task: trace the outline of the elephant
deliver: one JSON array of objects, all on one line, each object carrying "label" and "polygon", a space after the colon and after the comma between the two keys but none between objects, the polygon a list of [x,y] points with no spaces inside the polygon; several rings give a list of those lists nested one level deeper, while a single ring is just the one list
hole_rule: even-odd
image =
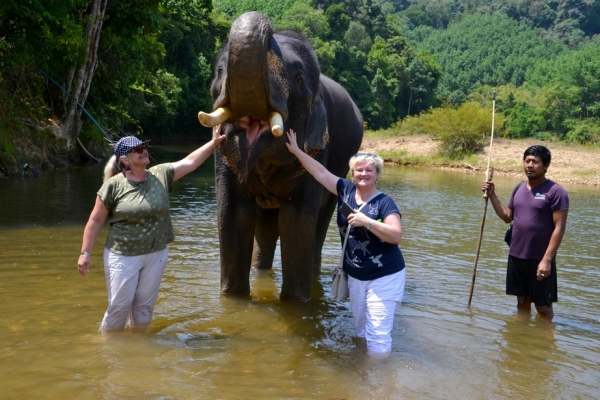
[{"label": "elephant", "polygon": [[211,89],[213,112],[199,112],[198,117],[202,124],[226,135],[226,139],[215,150],[215,172],[222,293],[243,296],[250,296],[250,269],[271,269],[278,239],[280,243],[282,266],[282,285],[279,297],[282,301],[310,302],[313,274],[321,268],[321,251],[337,197],[324,189],[286,148],[287,136],[283,133],[292,128],[296,133],[299,147],[337,176],[347,176],[349,158],[359,150],[363,134],[363,124],[360,112],[348,93],[341,85],[320,73],[320,65],[309,40],[300,33],[292,31],[274,32],[271,22],[265,15],[250,11],[237,18],[232,24],[228,40],[217,57]]}]

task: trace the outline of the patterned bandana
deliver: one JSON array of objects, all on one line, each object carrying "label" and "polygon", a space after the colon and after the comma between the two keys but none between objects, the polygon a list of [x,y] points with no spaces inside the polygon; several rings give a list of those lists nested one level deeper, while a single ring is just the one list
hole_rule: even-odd
[{"label": "patterned bandana", "polygon": [[133,136],[128,136],[120,139],[114,147],[114,153],[117,158],[128,153],[133,149],[139,146],[147,144],[150,140],[143,142],[137,138]]}]

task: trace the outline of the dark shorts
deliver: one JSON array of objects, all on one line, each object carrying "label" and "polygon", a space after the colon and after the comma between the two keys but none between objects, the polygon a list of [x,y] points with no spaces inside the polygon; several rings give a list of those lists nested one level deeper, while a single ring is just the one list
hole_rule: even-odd
[{"label": "dark shorts", "polygon": [[551,275],[540,281],[537,280],[537,270],[540,260],[521,259],[509,256],[508,260],[506,280],[506,294],[529,298],[536,306],[552,306],[552,302],[557,302],[557,277],[555,260],[551,264]]}]

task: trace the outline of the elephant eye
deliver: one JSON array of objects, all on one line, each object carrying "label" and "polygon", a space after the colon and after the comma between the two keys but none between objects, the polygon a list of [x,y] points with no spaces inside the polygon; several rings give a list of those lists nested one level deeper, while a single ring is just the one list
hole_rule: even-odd
[{"label": "elephant eye", "polygon": [[303,75],[300,73],[299,72],[296,76],[296,80],[298,85],[302,85],[303,83]]}]

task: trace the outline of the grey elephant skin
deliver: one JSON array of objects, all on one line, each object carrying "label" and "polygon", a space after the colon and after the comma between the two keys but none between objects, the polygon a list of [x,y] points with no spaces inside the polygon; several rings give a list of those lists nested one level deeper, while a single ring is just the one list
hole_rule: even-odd
[{"label": "grey elephant skin", "polygon": [[336,205],[336,197],[322,187],[286,148],[287,137],[284,132],[292,129],[296,132],[299,147],[337,176],[345,176],[348,171],[348,161],[359,149],[363,134],[362,118],[358,109],[344,88],[320,73],[318,61],[309,41],[299,33],[288,31],[275,33],[268,18],[253,11],[240,16],[232,25],[228,42],[218,55],[212,87],[213,111],[210,115],[200,112],[199,117],[203,125],[220,127],[226,138],[215,151],[216,188],[221,268],[221,289],[224,294],[250,295],[249,273],[252,266],[259,269],[271,269],[278,237],[280,241],[282,265],[281,300],[310,301],[313,275],[320,270],[322,248],[330,220]]}]

